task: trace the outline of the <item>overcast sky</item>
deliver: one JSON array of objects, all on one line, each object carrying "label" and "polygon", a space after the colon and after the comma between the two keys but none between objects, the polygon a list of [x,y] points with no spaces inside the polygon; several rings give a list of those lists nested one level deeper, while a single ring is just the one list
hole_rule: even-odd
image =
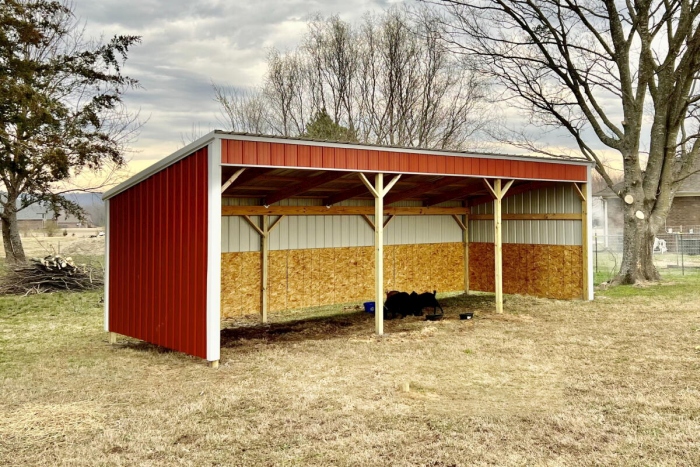
[{"label": "overcast sky", "polygon": [[271,46],[282,50],[295,48],[305,30],[307,16],[318,13],[328,15],[337,14],[346,21],[358,20],[366,11],[378,11],[401,1],[377,0],[258,0],[254,1],[232,0],[225,1],[209,0],[75,0],[75,13],[86,23],[88,36],[107,39],[116,34],[130,34],[142,36],[142,43],[130,52],[124,73],[140,81],[142,88],[129,92],[125,99],[130,111],[140,110],[142,118],[148,119],[134,148],[130,167],[133,174],[181,147],[182,134],[190,134],[194,123],[204,132],[222,127],[217,121],[218,107],[212,99],[211,82],[240,86],[254,86],[260,84],[264,75],[267,52]]}]

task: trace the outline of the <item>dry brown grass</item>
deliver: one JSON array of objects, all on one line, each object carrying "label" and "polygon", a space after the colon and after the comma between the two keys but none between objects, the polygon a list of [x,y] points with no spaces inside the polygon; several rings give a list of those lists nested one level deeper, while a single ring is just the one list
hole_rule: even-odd
[{"label": "dry brown grass", "polygon": [[[0,465],[429,465],[700,465],[700,380],[700,299],[697,280],[678,279],[674,285],[605,291],[595,303],[554,301],[508,296],[506,315],[493,315],[489,296],[444,298],[447,320],[433,323],[415,317],[386,322],[386,337],[373,337],[373,319],[364,313],[332,307],[274,316],[273,325],[262,327],[245,318],[225,322],[220,370],[208,369],[202,361],[126,338],[110,347],[103,332],[97,294],[63,294],[0,299]],[[474,322],[461,321],[456,317],[461,309],[476,310]]]}]

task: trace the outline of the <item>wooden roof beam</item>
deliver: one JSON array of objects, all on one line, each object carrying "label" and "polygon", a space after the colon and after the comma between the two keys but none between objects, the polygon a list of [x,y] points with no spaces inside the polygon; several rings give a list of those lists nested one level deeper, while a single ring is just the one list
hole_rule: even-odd
[{"label": "wooden roof beam", "polygon": [[[267,215],[276,216],[339,215],[363,215],[370,216],[375,214],[375,206],[267,206],[222,206],[222,216],[256,216]],[[428,215],[462,215],[469,214],[469,208],[465,207],[385,207],[383,211],[385,216]]]},{"label": "wooden roof beam", "polygon": [[431,206],[445,202],[450,201],[468,196],[470,194],[481,190],[476,190],[477,186],[481,187],[481,179],[471,180],[466,184],[462,186],[458,189],[436,195],[424,201],[426,206]]},{"label": "wooden roof beam", "polygon": [[276,202],[302,194],[312,189],[340,178],[348,174],[344,172],[333,172],[325,172],[313,177],[308,177],[301,182],[287,187],[266,196],[264,200],[264,205],[269,206]]},{"label": "wooden roof beam", "polygon": [[226,187],[226,189],[230,189],[234,187],[237,187],[253,180],[274,170],[270,168],[260,168],[250,167],[252,168],[247,168]]},{"label": "wooden roof beam", "polygon": [[324,201],[324,205],[329,206],[333,205],[352,198],[366,194],[370,194],[367,188],[363,184],[359,184],[359,185],[355,187],[341,192],[328,197]]},{"label": "wooden roof beam", "polygon": [[438,178],[427,179],[422,183],[418,184],[412,188],[389,194],[384,200],[385,204],[389,204],[403,200],[416,197],[435,189],[457,183],[460,181],[460,177],[436,177]]},{"label": "wooden roof beam", "polygon": [[[328,197],[324,201],[324,205],[330,206],[341,202],[350,199],[367,194],[368,196],[372,193],[362,184]],[[402,184],[405,182],[411,182],[421,177],[417,175],[404,175],[398,183],[398,184]]]}]

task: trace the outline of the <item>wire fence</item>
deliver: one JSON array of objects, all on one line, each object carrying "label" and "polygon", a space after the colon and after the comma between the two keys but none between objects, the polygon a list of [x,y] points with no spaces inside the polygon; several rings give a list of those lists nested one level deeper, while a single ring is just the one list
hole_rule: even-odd
[{"label": "wire fence", "polygon": [[[692,275],[700,277],[700,233],[677,233],[661,233],[656,236],[654,247],[654,264],[662,275]],[[622,259],[623,235],[600,235],[596,233],[593,237],[594,270],[596,274],[596,282],[602,282],[613,278],[619,271]]]}]

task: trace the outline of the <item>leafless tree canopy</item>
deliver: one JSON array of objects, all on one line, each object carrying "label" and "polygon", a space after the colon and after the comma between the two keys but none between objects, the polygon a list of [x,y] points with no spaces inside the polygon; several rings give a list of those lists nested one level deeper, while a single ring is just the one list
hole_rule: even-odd
[{"label": "leafless tree canopy", "polygon": [[483,79],[469,68],[466,61],[452,53],[441,39],[444,32],[442,23],[427,9],[411,11],[395,8],[377,16],[367,15],[359,25],[351,25],[336,17],[312,19],[299,49],[284,53],[273,49],[268,58],[268,69],[264,85],[257,90],[238,90],[215,85],[215,99],[219,102],[224,122],[232,130],[296,136],[303,135],[311,119],[324,109],[336,123],[345,127],[362,142],[391,145],[449,149],[463,149],[475,146],[478,133],[490,122],[492,113],[488,113],[488,87]]},{"label": "leafless tree canopy", "polygon": [[[574,138],[583,154],[597,163],[597,169],[610,187],[615,183],[601,162],[601,156],[594,148],[604,145],[619,152],[624,164],[624,186],[620,196],[631,194],[636,201],[626,209],[625,236],[625,255],[619,280],[623,282],[659,278],[650,255],[655,233],[664,222],[679,184],[692,172],[700,151],[698,135],[698,74],[700,70],[700,2],[696,0],[617,0],[488,0],[458,1],[446,0],[433,2],[442,6],[449,40],[454,49],[477,60],[482,70],[497,81],[513,99],[512,104],[527,112],[533,121],[542,125],[564,128]],[[648,157],[640,159],[640,146],[645,139],[650,141]]]}]

